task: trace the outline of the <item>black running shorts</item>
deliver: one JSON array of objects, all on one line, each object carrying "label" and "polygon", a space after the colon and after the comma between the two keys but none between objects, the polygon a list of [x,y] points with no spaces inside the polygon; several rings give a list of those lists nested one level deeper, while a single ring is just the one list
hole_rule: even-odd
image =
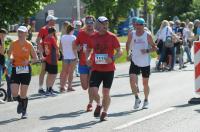
[{"label": "black running shorts", "polygon": [[131,61],[130,69],[129,70],[129,74],[134,74],[139,75],[142,71],[142,77],[145,78],[149,78],[150,74],[150,66],[142,67],[137,66],[134,64],[135,63]]},{"label": "black running shorts", "polygon": [[31,66],[29,66],[29,73],[26,73],[16,74],[16,69],[14,66],[12,69],[11,80],[11,84],[14,83],[24,85],[29,85],[31,80]]},{"label": "black running shorts", "polygon": [[100,85],[103,80],[103,88],[107,88],[109,89],[111,88],[114,76],[114,71],[103,72],[101,71],[92,71],[90,79],[90,87],[98,87],[98,89]]},{"label": "black running shorts", "polygon": [[50,74],[57,74],[58,72],[58,66],[57,65],[53,65],[46,63],[45,71],[46,71]]}]

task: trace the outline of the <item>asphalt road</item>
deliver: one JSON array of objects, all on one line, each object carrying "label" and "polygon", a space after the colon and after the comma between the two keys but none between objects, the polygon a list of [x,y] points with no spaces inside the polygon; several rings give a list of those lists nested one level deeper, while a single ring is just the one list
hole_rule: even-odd
[{"label": "asphalt road", "polygon": [[[200,124],[199,126],[200,118],[200,110],[199,105],[189,105],[188,100],[195,96],[198,97],[194,92],[194,65],[187,64],[186,68],[182,70],[178,70],[178,66],[176,66],[175,71],[167,72],[155,72],[152,68],[152,72],[149,85],[151,89],[149,99],[150,105],[149,109],[142,110],[141,107],[137,110],[133,110],[134,101],[134,97],[131,92],[130,88],[128,75],[129,63],[117,65],[115,76],[111,91],[111,103],[108,114],[108,121],[100,122],[98,118],[93,118],[93,112],[85,112],[86,106],[88,102],[87,96],[87,92],[81,89],[79,78],[75,77],[73,85],[76,90],[75,92],[69,92],[52,97],[48,97],[37,94],[38,86],[38,77],[33,77],[30,85],[29,94],[28,119],[20,119],[20,115],[16,114],[16,102],[11,102],[4,104],[0,104],[0,132],[43,132],[47,131],[52,132],[63,132],[67,131],[88,132],[108,132],[112,131],[127,132],[200,132]],[[140,99],[144,100],[143,89],[141,80],[141,76],[139,76]],[[57,91],[59,87],[59,79],[57,79],[54,87]],[[93,103],[93,108],[95,108],[95,103]],[[102,89],[100,87],[100,94]],[[154,65],[153,61],[152,65]]]}]

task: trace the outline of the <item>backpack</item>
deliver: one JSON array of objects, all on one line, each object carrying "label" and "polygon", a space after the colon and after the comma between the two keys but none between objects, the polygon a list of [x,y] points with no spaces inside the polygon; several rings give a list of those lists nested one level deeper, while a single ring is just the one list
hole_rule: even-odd
[{"label": "backpack", "polygon": [[174,46],[173,40],[171,39],[173,39],[172,36],[167,36],[166,39],[165,44],[164,42],[165,46],[165,47],[170,48]]},{"label": "backpack", "polygon": [[172,36],[167,36],[168,31],[168,27],[167,29],[166,36],[165,44],[164,42],[165,47],[170,48],[174,46],[173,40]]}]

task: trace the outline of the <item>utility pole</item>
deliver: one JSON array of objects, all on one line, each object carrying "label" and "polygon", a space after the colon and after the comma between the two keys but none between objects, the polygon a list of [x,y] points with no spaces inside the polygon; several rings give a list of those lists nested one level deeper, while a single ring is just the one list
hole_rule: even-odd
[{"label": "utility pole", "polygon": [[77,20],[80,20],[80,0],[77,0]]}]

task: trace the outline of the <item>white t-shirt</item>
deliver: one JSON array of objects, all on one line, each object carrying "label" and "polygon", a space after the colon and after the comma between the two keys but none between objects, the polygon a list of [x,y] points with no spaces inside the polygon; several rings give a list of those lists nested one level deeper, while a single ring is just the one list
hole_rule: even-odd
[{"label": "white t-shirt", "polygon": [[164,43],[166,40],[167,35],[168,36],[172,36],[172,32],[173,34],[172,29],[172,28],[168,26],[166,26],[162,29],[161,29],[159,37]]},{"label": "white t-shirt", "polygon": [[72,47],[73,41],[75,41],[76,37],[77,36],[71,35],[62,35],[61,39],[61,43],[63,50],[63,55],[64,59],[75,59],[75,57]]},{"label": "white t-shirt", "polygon": [[149,49],[148,38],[147,40],[148,33],[145,31],[141,36],[137,36],[136,33],[137,32],[133,32],[132,40],[134,40],[131,42],[135,42],[131,45],[133,45],[132,48],[132,60],[134,63],[136,65],[140,67],[145,67],[150,65],[150,57],[149,53],[142,54],[141,50],[144,49]]}]

